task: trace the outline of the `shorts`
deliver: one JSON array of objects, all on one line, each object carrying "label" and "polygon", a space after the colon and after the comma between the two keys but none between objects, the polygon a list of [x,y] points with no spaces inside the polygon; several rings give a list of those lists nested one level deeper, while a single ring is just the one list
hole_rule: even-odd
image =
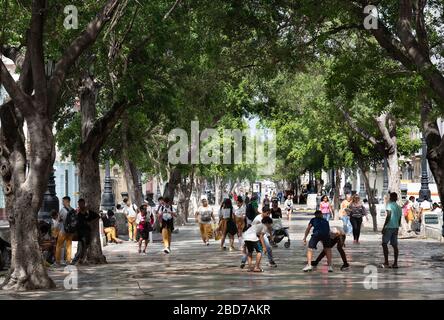
[{"label": "shorts", "polygon": [[317,245],[319,241],[321,241],[324,249],[332,247],[331,240],[328,234],[327,236],[312,235],[310,240],[308,246],[310,249],[317,249]]},{"label": "shorts", "polygon": [[236,225],[238,230],[239,230],[243,231],[245,227],[245,218],[243,217],[237,217],[236,215],[235,219]]},{"label": "shorts", "polygon": [[259,241],[245,241],[245,246],[247,250],[247,252],[250,256],[254,251],[254,250],[258,253],[262,253],[262,248],[259,244]]},{"label": "shorts", "polygon": [[383,244],[387,244],[389,243],[393,246],[397,246],[398,244],[398,229],[396,228],[389,228],[385,229],[383,234],[382,241]]}]

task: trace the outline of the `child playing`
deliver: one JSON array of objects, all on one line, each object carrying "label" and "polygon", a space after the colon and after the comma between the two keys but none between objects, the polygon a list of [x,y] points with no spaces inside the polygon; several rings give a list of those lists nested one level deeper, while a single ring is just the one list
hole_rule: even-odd
[{"label": "child playing", "polygon": [[[147,211],[145,206],[141,206],[140,210],[140,214],[138,217],[137,231],[139,235],[138,243],[139,247],[139,251],[138,249],[139,254],[146,254],[147,245],[148,245],[149,232],[149,228],[148,224],[150,223],[147,219]],[[143,240],[145,243],[143,251],[141,249]]]},{"label": "child playing", "polygon": [[[262,223],[253,225],[245,232],[243,234],[244,245],[247,252],[247,257],[248,261],[249,271],[256,272],[263,272],[263,269],[260,268],[260,265],[262,254],[267,254],[267,249],[265,244],[264,237],[267,232],[271,227],[272,223],[273,223],[271,218],[267,216],[262,219]],[[253,269],[252,266],[252,259],[253,251],[257,251],[256,258],[256,263]]]},{"label": "child playing", "polygon": [[323,245],[323,249],[327,257],[328,268],[328,272],[333,272],[332,263],[331,245],[330,236],[330,229],[329,222],[323,218],[323,214],[319,209],[315,213],[315,217],[311,219],[305,232],[305,235],[303,239],[304,247],[307,243],[306,239],[310,231],[313,226],[313,232],[311,238],[309,242],[307,253],[307,265],[302,271],[306,272],[314,270],[311,264],[313,253],[313,249],[317,249],[317,245],[320,240]]},{"label": "child playing", "polygon": [[[343,264],[341,267],[341,271],[346,270],[349,268],[349,264],[348,264],[346,255],[344,249],[345,245],[346,235],[344,231],[339,228],[338,228],[333,227],[330,231],[330,240],[331,238],[330,247],[332,248],[336,245],[339,253],[343,262]],[[325,251],[322,251],[314,262],[313,260],[311,264],[314,267],[316,267],[326,254],[325,255]]]}]

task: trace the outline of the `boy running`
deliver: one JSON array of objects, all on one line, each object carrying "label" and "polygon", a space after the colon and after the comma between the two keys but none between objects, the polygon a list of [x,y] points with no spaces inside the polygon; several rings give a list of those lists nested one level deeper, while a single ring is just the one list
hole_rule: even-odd
[{"label": "boy running", "polygon": [[320,240],[323,245],[323,249],[327,257],[328,267],[328,272],[333,272],[332,263],[331,245],[330,236],[330,231],[329,222],[323,218],[323,214],[319,209],[315,213],[315,217],[311,219],[307,227],[303,241],[305,247],[307,243],[306,239],[310,232],[311,228],[313,228],[313,232],[310,240],[308,245],[307,256],[307,265],[303,269],[304,272],[308,272],[314,270],[311,264],[313,253],[313,249],[317,249],[317,245]]}]

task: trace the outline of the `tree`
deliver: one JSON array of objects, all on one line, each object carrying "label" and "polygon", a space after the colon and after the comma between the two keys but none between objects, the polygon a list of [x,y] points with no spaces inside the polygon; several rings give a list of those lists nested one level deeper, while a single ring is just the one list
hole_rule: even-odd
[{"label": "tree", "polygon": [[[1,107],[1,142],[0,151],[3,170],[2,175],[6,199],[6,211],[8,212],[11,232],[12,259],[10,273],[4,284],[5,289],[23,290],[54,287],[54,283],[48,276],[43,264],[38,243],[37,214],[41,205],[51,167],[55,158],[54,138],[52,132],[52,122],[63,83],[69,70],[83,52],[93,44],[105,25],[111,18],[120,1],[116,0],[108,0],[95,18],[88,24],[83,33],[73,40],[56,64],[54,73],[48,80],[45,75],[44,27],[47,17],[51,15],[44,0],[33,0],[31,8],[31,14],[29,18],[29,30],[26,34],[26,50],[19,81],[15,82],[3,63],[0,61],[0,81],[12,99]],[[29,142],[32,147],[27,156],[23,126],[26,121]],[[2,12],[2,16],[13,13],[14,11]],[[12,10],[20,10],[15,4]]]}]

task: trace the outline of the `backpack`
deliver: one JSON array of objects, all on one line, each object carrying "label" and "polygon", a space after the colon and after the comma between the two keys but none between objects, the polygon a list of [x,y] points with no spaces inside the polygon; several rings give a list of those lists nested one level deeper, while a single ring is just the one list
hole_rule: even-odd
[{"label": "backpack", "polygon": [[77,232],[79,221],[78,223],[78,218],[77,214],[75,210],[71,208],[71,210],[69,210],[64,224],[64,231],[71,234]]},{"label": "backpack", "polygon": [[247,205],[246,210],[246,214],[247,218],[251,221],[255,218],[256,214],[252,204],[251,202]]}]

